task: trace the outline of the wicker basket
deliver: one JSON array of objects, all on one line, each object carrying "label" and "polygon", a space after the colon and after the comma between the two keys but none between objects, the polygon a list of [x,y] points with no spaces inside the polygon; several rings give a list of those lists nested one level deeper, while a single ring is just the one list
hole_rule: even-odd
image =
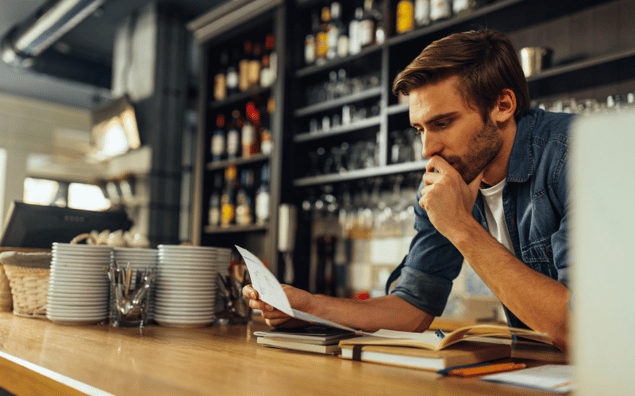
[{"label": "wicker basket", "polygon": [[12,311],[12,305],[13,307],[12,298],[10,284],[8,279],[5,273],[4,266],[0,263],[0,312],[8,312]]},{"label": "wicker basket", "polygon": [[24,317],[45,318],[47,302],[50,269],[51,253],[45,252],[23,252],[13,251],[0,253],[0,262],[8,279],[11,292],[13,311],[15,315]]},{"label": "wicker basket", "polygon": [[49,277],[49,269],[24,267],[4,264],[4,266],[10,283],[13,302],[13,313],[18,316],[27,317],[46,318],[46,310],[48,293]]}]

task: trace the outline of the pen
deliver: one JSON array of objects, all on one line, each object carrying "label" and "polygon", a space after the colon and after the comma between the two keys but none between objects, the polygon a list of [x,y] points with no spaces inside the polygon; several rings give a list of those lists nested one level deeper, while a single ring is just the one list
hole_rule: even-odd
[{"label": "pen", "polygon": [[448,376],[467,377],[472,376],[488,374],[503,372],[525,368],[527,366],[523,363],[518,364],[512,363],[502,363],[500,364],[495,364],[476,367],[463,368],[459,368],[451,370],[447,373]]}]

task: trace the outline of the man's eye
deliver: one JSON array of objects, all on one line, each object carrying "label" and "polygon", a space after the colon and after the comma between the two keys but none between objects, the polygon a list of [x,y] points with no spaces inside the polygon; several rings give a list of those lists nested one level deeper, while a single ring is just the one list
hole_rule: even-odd
[{"label": "man's eye", "polygon": [[447,127],[452,122],[448,120],[449,121],[439,121],[436,123],[435,124],[436,127],[442,129]]}]

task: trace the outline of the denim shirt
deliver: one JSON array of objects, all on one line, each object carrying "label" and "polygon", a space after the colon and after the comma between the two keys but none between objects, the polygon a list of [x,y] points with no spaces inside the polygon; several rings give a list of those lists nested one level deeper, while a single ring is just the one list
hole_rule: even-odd
[{"label": "denim shirt", "polygon": [[[568,114],[551,113],[535,108],[518,122],[515,140],[509,160],[507,177],[502,196],[506,222],[517,258],[531,268],[564,284],[568,284],[568,235],[570,197],[567,180],[567,164],[570,141],[568,134],[572,116]],[[442,235],[436,230],[429,220],[426,212],[418,203],[424,185],[422,181],[416,198],[415,209],[416,216],[414,228],[417,232],[410,245],[409,253],[391,275],[387,284],[387,288],[398,278],[395,288],[390,292],[428,313],[438,317],[442,314],[452,287],[452,282],[460,272],[463,258],[459,251]],[[484,213],[482,197],[480,191],[473,210],[473,217],[487,230],[487,225]],[[509,325],[515,327],[527,327],[505,307]]]}]

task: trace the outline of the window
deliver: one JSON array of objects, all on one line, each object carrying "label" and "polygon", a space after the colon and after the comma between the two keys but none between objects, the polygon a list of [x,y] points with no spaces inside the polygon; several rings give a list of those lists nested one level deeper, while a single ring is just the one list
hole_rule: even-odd
[{"label": "window", "polygon": [[94,185],[75,183],[70,183],[68,191],[68,207],[77,209],[92,210],[96,211],[109,209],[111,205],[110,200],[105,197],[100,187]]},{"label": "window", "polygon": [[66,206],[66,197],[61,195],[60,183],[56,181],[42,179],[26,178],[24,184],[24,202],[30,204]]},{"label": "window", "polygon": [[31,178],[26,178],[24,185],[24,202],[31,204],[65,206],[76,209],[91,210],[97,211],[109,209],[112,206],[110,200],[105,197],[101,188],[95,185],[79,183],[57,182],[59,181]]}]

